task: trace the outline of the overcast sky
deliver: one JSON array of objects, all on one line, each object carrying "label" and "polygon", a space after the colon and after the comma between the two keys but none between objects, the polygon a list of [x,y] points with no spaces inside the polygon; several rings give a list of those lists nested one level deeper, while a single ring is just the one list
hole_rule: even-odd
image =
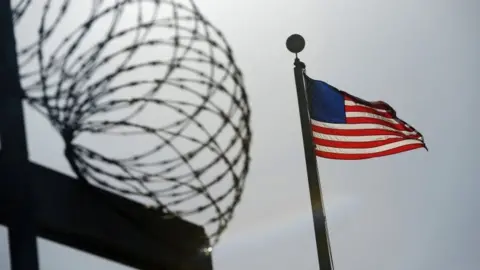
[{"label": "overcast sky", "polygon": [[[285,49],[285,40],[292,33],[303,34],[308,44],[299,56],[307,64],[307,73],[311,78],[324,80],[340,89],[367,100],[384,100],[395,108],[399,116],[423,133],[430,151],[417,150],[393,156],[363,161],[344,161],[318,160],[323,190],[335,269],[428,270],[476,270],[480,264],[478,253],[480,240],[479,181],[480,171],[475,160],[480,147],[478,140],[480,130],[472,123],[476,114],[476,104],[479,99],[480,41],[479,22],[480,0],[412,0],[396,1],[374,0],[298,0],[294,1],[274,0],[212,1],[198,0],[197,4],[203,14],[225,34],[232,47],[238,64],[243,72],[252,110],[252,163],[242,201],[229,228],[213,251],[214,267],[221,270],[268,269],[288,270],[295,269],[317,270],[317,263],[300,126],[293,75],[293,56]],[[129,268],[39,239],[41,270],[88,269],[120,270]],[[61,162],[62,145],[46,121],[31,113],[26,113],[31,160],[67,172],[66,163]],[[0,230],[0,269],[9,269],[6,230]]]}]

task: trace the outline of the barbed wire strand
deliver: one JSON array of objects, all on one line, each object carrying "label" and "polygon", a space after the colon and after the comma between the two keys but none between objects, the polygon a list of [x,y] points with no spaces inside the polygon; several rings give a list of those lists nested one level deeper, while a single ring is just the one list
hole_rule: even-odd
[{"label": "barbed wire strand", "polygon": [[[116,0],[111,6],[101,9],[103,0],[95,0],[85,21],[62,38],[58,45],[46,56],[45,51],[46,44],[64,20],[71,4],[71,0],[62,0],[56,18],[49,18],[53,0],[45,0],[36,41],[17,48],[22,82],[27,101],[50,120],[65,142],[65,154],[75,174],[87,182],[126,196],[144,196],[154,201],[157,207],[171,216],[185,217],[212,209],[217,213],[204,224],[215,224],[216,229],[209,235],[213,246],[217,243],[220,236],[225,230],[241,197],[245,179],[249,169],[251,133],[250,126],[250,109],[240,70],[235,63],[232,51],[223,34],[208,21],[199,11],[193,0],[187,0],[188,6],[177,1],[145,0]],[[122,136],[141,134],[150,134],[162,142],[150,149],[127,157],[117,158],[106,155],[73,141],[83,133]],[[160,127],[155,127],[135,122],[135,118],[149,106],[168,108],[176,112],[182,119]],[[156,59],[131,64],[140,49],[166,45],[173,49],[170,59]],[[149,79],[138,79],[111,86],[116,79],[147,67],[151,68],[162,67],[167,71],[161,76]],[[110,26],[102,25],[106,30],[103,38],[87,49],[79,52],[79,48],[86,37],[99,21],[111,16]],[[182,101],[157,97],[158,92],[165,87],[174,88],[202,100],[199,104],[186,100]],[[118,31],[118,24],[127,8],[137,4],[138,13],[134,25]],[[149,90],[139,97],[107,99],[125,90],[149,85]],[[196,119],[201,113],[208,113],[222,120],[220,126],[213,131]],[[18,0],[14,8],[14,20],[16,25],[27,13],[31,0]],[[128,108],[136,108],[121,119],[111,120],[95,120],[96,116],[122,110]],[[216,156],[199,169],[189,163],[206,150]],[[201,195],[207,202],[192,209],[180,210],[174,207]],[[109,44],[133,34],[133,41],[112,52],[107,51]],[[153,162],[144,160],[168,148],[177,156]],[[230,187],[220,194],[210,194],[209,189],[228,178],[231,182]],[[148,34],[155,29],[171,30],[174,38],[164,39],[157,37],[153,38]],[[213,95],[221,93],[231,100],[227,110],[212,100]],[[203,176],[217,164],[224,164],[224,169],[206,183]],[[173,142],[179,138],[196,146],[185,153]],[[100,77],[93,79],[99,69],[113,66],[118,57],[124,57],[111,71]],[[228,144],[222,147],[217,138],[227,129],[232,130]],[[208,138],[201,140],[197,136],[184,134],[190,126],[194,126]],[[154,190],[147,184],[159,178],[170,186]],[[173,10],[170,18],[156,18],[164,5]],[[181,167],[186,167],[189,172],[174,176],[167,175]],[[145,3],[155,8],[148,19],[143,11]],[[189,72],[193,76],[179,78],[172,75],[179,70]],[[220,203],[233,193],[233,201],[225,208],[220,207]],[[28,72],[26,67],[36,62],[39,68]],[[198,42],[209,45],[207,49],[194,48]],[[108,166],[117,168],[121,173],[105,170]],[[158,167],[156,172],[148,172],[145,168]],[[209,64],[207,70],[194,66]],[[197,87],[204,87],[206,92],[197,91]],[[116,179],[114,184],[104,179]],[[116,131],[120,127],[130,131]]]}]

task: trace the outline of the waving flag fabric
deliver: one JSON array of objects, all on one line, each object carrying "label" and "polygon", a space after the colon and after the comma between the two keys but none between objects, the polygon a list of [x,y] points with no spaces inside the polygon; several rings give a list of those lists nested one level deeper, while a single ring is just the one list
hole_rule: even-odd
[{"label": "waving flag fabric", "polygon": [[426,148],[422,135],[404,121],[398,118],[394,109],[383,101],[369,102],[339,90],[323,81],[315,80],[306,77],[307,89],[310,98],[311,112],[311,119],[316,155],[324,158],[333,159],[352,160],[365,159],[395,154],[419,148]]}]

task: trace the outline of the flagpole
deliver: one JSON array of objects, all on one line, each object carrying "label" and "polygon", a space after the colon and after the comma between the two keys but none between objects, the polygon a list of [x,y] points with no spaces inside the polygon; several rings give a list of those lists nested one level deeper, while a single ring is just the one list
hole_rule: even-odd
[{"label": "flagpole", "polygon": [[297,91],[298,102],[302,131],[304,148],[309,188],[315,234],[317,253],[319,264],[321,270],[333,270],[333,262],[332,260],[325,214],[322,197],[321,188],[313,141],[313,137],[310,118],[310,107],[308,102],[304,79],[305,64],[299,60],[298,55],[305,47],[305,41],[302,36],[295,34],[289,37],[286,44],[289,51],[295,53],[294,72]]}]

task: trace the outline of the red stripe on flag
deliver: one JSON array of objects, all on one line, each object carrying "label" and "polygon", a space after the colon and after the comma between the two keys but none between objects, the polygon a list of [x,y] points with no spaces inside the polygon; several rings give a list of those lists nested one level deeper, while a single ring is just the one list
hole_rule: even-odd
[{"label": "red stripe on flag", "polygon": [[342,148],[357,149],[361,149],[372,148],[381,146],[405,140],[404,138],[391,138],[383,140],[370,141],[362,142],[337,141],[322,139],[314,137],[314,143],[318,145],[329,147]]},{"label": "red stripe on flag", "polygon": [[374,108],[379,109],[390,111],[394,111],[392,107],[387,103],[382,101],[377,101],[371,102],[362,100],[361,102],[358,100],[354,98],[353,98],[348,94],[344,92],[344,100],[349,101],[356,102],[354,103],[360,104]]},{"label": "red stripe on flag", "polygon": [[380,129],[337,129],[329,128],[318,126],[312,124],[312,131],[328,135],[347,136],[365,136],[386,135],[401,136],[407,139],[417,139],[421,137],[420,134],[417,133],[413,135],[406,135],[399,131],[388,130]]},{"label": "red stripe on flag", "polygon": [[396,124],[379,119],[368,117],[347,117],[346,119],[346,123],[349,124],[377,124],[389,127],[395,129],[403,131],[407,131],[414,132],[415,130],[408,128],[404,125],[400,123]]},{"label": "red stripe on flag", "polygon": [[361,112],[375,114],[384,117],[392,119],[396,119],[394,117],[391,113],[386,112],[382,112],[370,107],[361,106],[355,105],[357,106],[353,106],[349,105],[350,106],[345,106],[345,111],[348,112]]},{"label": "red stripe on flag", "polygon": [[407,145],[395,148],[380,152],[375,153],[355,154],[344,154],[327,152],[316,150],[315,152],[317,156],[330,159],[349,160],[356,160],[373,158],[378,157],[391,155],[416,149],[421,148],[425,147],[424,146],[423,144],[410,144],[412,145]]}]

